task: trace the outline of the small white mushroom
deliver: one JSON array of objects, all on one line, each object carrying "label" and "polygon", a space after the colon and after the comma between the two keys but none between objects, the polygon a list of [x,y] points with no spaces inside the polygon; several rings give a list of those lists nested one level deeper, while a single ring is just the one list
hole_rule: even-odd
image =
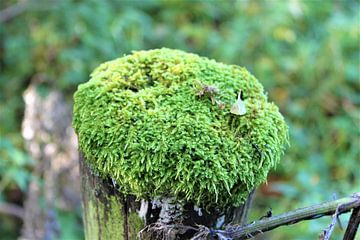
[{"label": "small white mushroom", "polygon": [[246,113],[245,101],[241,99],[242,92],[240,89],[240,92],[239,92],[237,101],[233,104],[230,111],[233,114],[238,115],[242,116],[240,115],[245,115]]}]

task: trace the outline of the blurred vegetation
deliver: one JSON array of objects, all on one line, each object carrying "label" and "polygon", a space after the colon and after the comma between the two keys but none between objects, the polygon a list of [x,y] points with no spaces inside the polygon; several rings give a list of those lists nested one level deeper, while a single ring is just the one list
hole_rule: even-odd
[{"label": "blurred vegetation", "polygon": [[[360,190],[360,160],[359,64],[360,2],[355,0],[319,1],[302,1],[298,0],[284,1],[179,1],[141,1],[53,0],[23,1],[23,10],[5,19],[5,10],[17,3],[13,0],[1,0],[0,5],[0,72],[0,202],[10,202],[21,204],[31,172],[32,162],[24,150],[20,127],[24,109],[22,94],[32,79],[40,75],[46,79],[47,85],[61,90],[72,102],[72,95],[78,84],[87,81],[89,73],[101,62],[112,59],[135,50],[165,47],[180,49],[212,58],[226,63],[244,66],[260,80],[268,92],[269,98],[279,106],[290,127],[291,145],[278,169],[272,172],[269,183],[258,190],[252,217],[259,218],[271,206],[275,214],[299,207],[331,199],[335,192],[339,197]],[[314,239],[330,223],[329,218],[301,223],[291,227],[283,227],[266,235],[273,239]],[[69,223],[78,221],[79,213],[59,213],[62,227],[72,226],[69,231],[64,233],[63,239],[77,239],[82,237],[81,231]],[[0,232],[5,233],[6,239],[15,238],[19,230],[19,223],[6,216],[0,216]]]}]

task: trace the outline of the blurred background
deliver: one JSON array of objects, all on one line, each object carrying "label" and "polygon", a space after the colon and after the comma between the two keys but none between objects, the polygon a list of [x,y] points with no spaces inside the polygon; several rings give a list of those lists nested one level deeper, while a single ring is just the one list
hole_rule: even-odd
[{"label": "blurred background", "polygon": [[[87,81],[91,71],[102,62],[122,56],[136,50],[165,47],[180,49],[212,58],[225,63],[244,66],[258,78],[268,93],[269,99],[277,104],[289,125],[291,145],[278,168],[272,171],[267,183],[257,189],[250,219],[255,220],[261,217],[271,208],[274,214],[360,192],[360,94],[359,62],[360,50],[360,3],[356,0],[307,0],[231,1],[137,0],[133,1],[87,0],[0,0],[0,239],[25,239],[39,234],[50,239],[83,239],[77,160],[76,139],[71,128],[71,116],[72,96],[78,85]],[[257,239],[315,239],[330,223],[330,217],[312,221],[306,221],[290,227],[281,227]],[[339,239],[343,231],[336,226],[334,239]],[[348,213],[340,218],[345,228],[349,217]]]}]

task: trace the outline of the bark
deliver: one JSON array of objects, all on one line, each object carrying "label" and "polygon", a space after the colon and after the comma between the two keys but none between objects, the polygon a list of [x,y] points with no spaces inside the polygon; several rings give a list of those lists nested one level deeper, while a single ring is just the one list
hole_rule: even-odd
[{"label": "bark", "polygon": [[136,239],[137,235],[141,239],[189,239],[197,233],[197,226],[215,227],[219,228],[233,221],[239,216],[244,222],[244,216],[233,208],[225,212],[218,209],[211,209],[205,210],[197,207],[191,203],[180,204],[170,198],[156,199],[146,199],[138,200],[133,196],[125,196],[118,191],[112,180],[97,176],[89,167],[82,153],[80,153],[80,168],[83,209],[83,215],[85,234],[85,239],[122,239],[126,240],[131,239]]},{"label": "bark", "polygon": [[94,240],[122,239],[126,240],[131,239],[136,239],[137,234],[144,226],[144,222],[138,215],[137,210],[140,209],[140,202],[135,200],[135,198],[131,196],[125,196],[118,192],[112,182],[102,178],[93,173],[83,158],[82,154],[80,154],[80,164],[81,184],[83,208],[83,217],[84,223],[85,239]]}]

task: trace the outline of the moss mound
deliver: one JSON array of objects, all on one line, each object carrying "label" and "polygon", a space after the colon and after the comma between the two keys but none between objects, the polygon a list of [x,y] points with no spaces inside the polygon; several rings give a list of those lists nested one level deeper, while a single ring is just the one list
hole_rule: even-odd
[{"label": "moss mound", "polygon": [[[251,189],[265,181],[269,170],[278,163],[288,141],[288,128],[277,107],[272,103],[268,102],[262,86],[246,69],[238,66],[223,64],[194,54],[164,48],[147,51],[140,51],[102,64],[92,73],[89,81],[79,86],[75,95],[73,127],[78,135],[80,147],[93,169],[103,176],[113,178],[118,184],[121,192],[143,198],[172,196],[181,201],[191,201],[201,206],[237,206],[242,203]],[[231,114],[230,110],[237,99],[240,89],[242,93],[241,100],[245,105],[246,113],[242,115]]]}]

